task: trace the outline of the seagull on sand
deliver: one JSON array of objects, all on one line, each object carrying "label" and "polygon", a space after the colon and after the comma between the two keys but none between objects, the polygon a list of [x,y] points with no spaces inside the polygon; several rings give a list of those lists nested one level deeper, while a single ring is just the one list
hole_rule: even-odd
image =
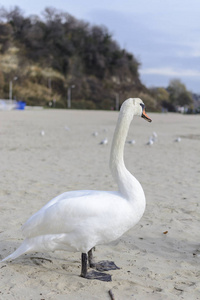
[{"label": "seagull on sand", "polygon": [[108,139],[107,138],[103,139],[100,143],[102,145],[107,145],[108,143]]}]

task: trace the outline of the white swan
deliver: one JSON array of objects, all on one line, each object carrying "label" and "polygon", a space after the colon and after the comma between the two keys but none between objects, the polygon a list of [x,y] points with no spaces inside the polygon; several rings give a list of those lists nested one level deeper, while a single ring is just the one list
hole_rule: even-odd
[{"label": "white swan", "polygon": [[22,230],[26,238],[16,251],[1,261],[12,260],[25,253],[32,252],[42,252],[59,250],[76,251],[82,252],[82,263],[81,276],[85,278],[96,279],[107,281],[111,281],[111,275],[104,273],[95,271],[87,272],[87,260],[89,260],[89,266],[94,267],[98,270],[108,270],[117,268],[113,262],[109,262],[98,264],[93,263],[92,248],[97,245],[107,243],[117,239],[138,222],[144,213],[145,207],[145,196],[142,187],[135,177],[126,169],[123,158],[124,146],[130,124],[134,115],[142,116],[151,123],[151,119],[145,114],[144,104],[140,98],[130,98],[122,104],[118,120],[113,139],[110,157],[110,166],[112,174],[118,186],[118,191],[106,191],[84,190],[66,192],[54,198],[36,213],[23,225]]}]

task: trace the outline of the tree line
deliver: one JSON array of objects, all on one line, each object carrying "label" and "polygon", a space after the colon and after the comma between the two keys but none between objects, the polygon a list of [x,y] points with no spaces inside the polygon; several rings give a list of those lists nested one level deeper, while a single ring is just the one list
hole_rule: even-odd
[{"label": "tree line", "polygon": [[[66,12],[59,11],[53,8],[46,8],[41,17],[33,15],[26,18],[20,8],[16,7],[14,9],[8,10],[2,7],[0,12],[0,98],[8,98],[9,88],[9,83],[13,78],[17,78],[13,85],[13,96],[18,99],[23,100],[30,105],[46,105],[53,100],[57,107],[67,107],[67,100],[69,88],[76,87],[70,90],[72,99],[72,108],[103,109],[115,108],[115,100],[117,96],[120,100],[120,104],[125,99],[132,96],[145,98],[150,110],[158,111],[163,105],[173,110],[177,102],[177,95],[173,94],[173,88],[163,92],[154,89],[150,90],[145,87],[140,80],[139,73],[140,62],[130,53],[124,49],[121,49],[117,42],[113,39],[107,28],[103,26],[92,26],[87,22],[78,20]],[[182,102],[189,104],[191,103],[190,95],[185,88],[179,96]]]}]

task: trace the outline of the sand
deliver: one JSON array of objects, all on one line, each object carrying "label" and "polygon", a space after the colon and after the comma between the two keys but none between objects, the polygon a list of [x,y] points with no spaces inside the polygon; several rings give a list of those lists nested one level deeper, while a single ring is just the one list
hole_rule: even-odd
[{"label": "sand", "polygon": [[[58,300],[65,299],[71,300],[88,299],[111,299],[107,291],[112,290],[116,300],[126,299],[143,300],[200,299],[200,209],[199,205],[200,185],[200,126],[200,115],[160,114],[148,113],[154,122],[149,123],[135,116],[130,128],[128,139],[135,139],[135,145],[125,144],[125,158],[126,166],[141,183],[146,194],[147,206],[144,216],[136,226],[114,243],[96,247],[95,256],[97,260],[109,259],[115,261],[121,270],[109,271],[112,276],[112,282],[102,282],[95,280],[87,280],[80,277],[80,253],[59,252],[49,253],[36,253],[25,255],[9,263],[0,263],[0,299],[46,299]],[[15,250],[23,239],[20,227],[30,216],[55,196],[69,190],[86,189],[115,190],[116,186],[110,173],[108,165],[111,141],[117,118],[118,112],[49,110],[39,111],[0,111],[0,171],[1,175],[0,198],[0,258],[3,258]],[[151,146],[145,145],[154,131],[158,134],[157,142]],[[108,145],[98,145],[106,136],[108,140]],[[179,135],[182,142],[173,142]],[[98,136],[92,136],[93,131],[98,131]]]}]

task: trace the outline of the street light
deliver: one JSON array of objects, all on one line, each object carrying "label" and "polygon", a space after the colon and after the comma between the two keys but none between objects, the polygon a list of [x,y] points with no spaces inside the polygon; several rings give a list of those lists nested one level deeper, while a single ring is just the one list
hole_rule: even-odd
[{"label": "street light", "polygon": [[15,82],[18,78],[16,75],[13,79],[13,80],[12,79],[9,83],[9,99],[12,100],[12,90],[13,85],[12,81],[14,80]]},{"label": "street light", "polygon": [[68,99],[67,104],[68,108],[71,108],[71,89],[76,87],[74,86],[76,85],[72,85],[68,87]]}]

